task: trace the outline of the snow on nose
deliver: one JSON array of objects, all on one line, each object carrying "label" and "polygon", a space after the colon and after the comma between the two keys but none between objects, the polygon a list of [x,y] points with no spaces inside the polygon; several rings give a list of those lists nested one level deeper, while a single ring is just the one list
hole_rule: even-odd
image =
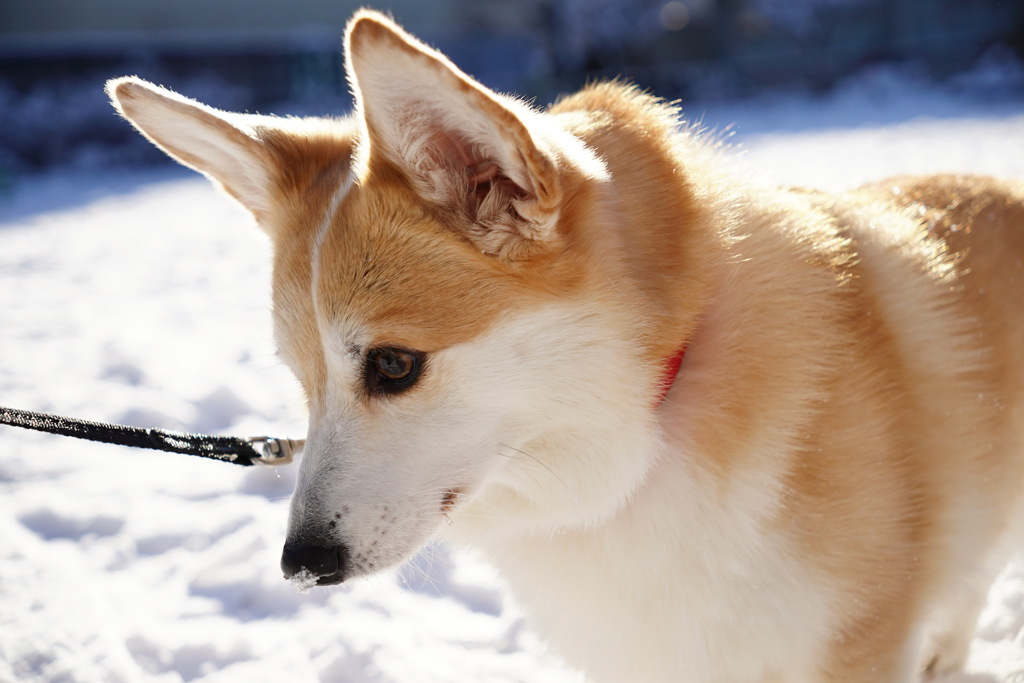
[{"label": "snow on nose", "polygon": [[294,581],[300,589],[307,588],[313,585],[334,585],[343,582],[346,574],[348,551],[344,545],[324,546],[299,542],[286,542],[282,553],[281,566],[285,578]]}]

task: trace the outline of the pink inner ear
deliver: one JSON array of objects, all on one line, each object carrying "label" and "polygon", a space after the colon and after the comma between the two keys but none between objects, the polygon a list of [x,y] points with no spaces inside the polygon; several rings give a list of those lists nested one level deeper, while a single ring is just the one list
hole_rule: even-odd
[{"label": "pink inner ear", "polygon": [[471,188],[493,180],[500,172],[498,165],[491,160],[477,158],[472,145],[464,140],[448,132],[442,132],[434,136],[442,158],[449,162],[456,168],[461,168],[465,169],[467,180]]},{"label": "pink inner ear", "polygon": [[491,181],[499,174],[499,166],[490,160],[486,160],[469,167],[468,181],[472,187]]}]

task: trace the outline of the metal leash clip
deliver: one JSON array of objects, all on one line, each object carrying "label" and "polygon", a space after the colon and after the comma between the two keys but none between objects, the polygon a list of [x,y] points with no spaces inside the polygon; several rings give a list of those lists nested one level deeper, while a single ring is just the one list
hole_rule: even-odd
[{"label": "metal leash clip", "polygon": [[264,436],[248,437],[247,441],[255,447],[261,446],[262,456],[255,461],[263,465],[278,466],[290,464],[296,455],[301,452],[306,440],[297,440],[276,438]]}]

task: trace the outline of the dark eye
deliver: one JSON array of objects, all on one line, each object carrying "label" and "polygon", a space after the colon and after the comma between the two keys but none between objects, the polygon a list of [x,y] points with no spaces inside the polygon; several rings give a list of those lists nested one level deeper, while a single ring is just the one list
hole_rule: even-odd
[{"label": "dark eye", "polygon": [[406,390],[415,384],[423,368],[424,354],[420,352],[397,348],[387,347],[381,347],[370,350],[367,356],[366,385],[371,392],[386,393],[395,393]]}]

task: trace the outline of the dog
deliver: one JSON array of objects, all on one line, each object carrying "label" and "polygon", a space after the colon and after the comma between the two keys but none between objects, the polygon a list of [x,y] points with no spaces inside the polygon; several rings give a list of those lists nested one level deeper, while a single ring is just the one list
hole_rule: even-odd
[{"label": "dog", "polygon": [[348,118],[281,118],[219,111],[133,77],[111,80],[107,90],[122,115],[169,155],[207,176],[250,211],[274,244],[273,303],[276,344],[308,398],[309,432],[292,502],[281,568],[295,582],[337,584],[402,563],[433,537],[470,545],[492,560],[551,647],[595,682],[682,681],[701,683],[908,683],[961,671],[988,585],[1018,547],[1024,481],[1024,185],[991,177],[900,177],[839,194],[761,187],[735,177],[714,141],[679,123],[676,109],[621,82],[593,84],[542,111],[486,88],[382,15],[365,9],[351,19],[345,34],[346,70],[357,105]]}]

